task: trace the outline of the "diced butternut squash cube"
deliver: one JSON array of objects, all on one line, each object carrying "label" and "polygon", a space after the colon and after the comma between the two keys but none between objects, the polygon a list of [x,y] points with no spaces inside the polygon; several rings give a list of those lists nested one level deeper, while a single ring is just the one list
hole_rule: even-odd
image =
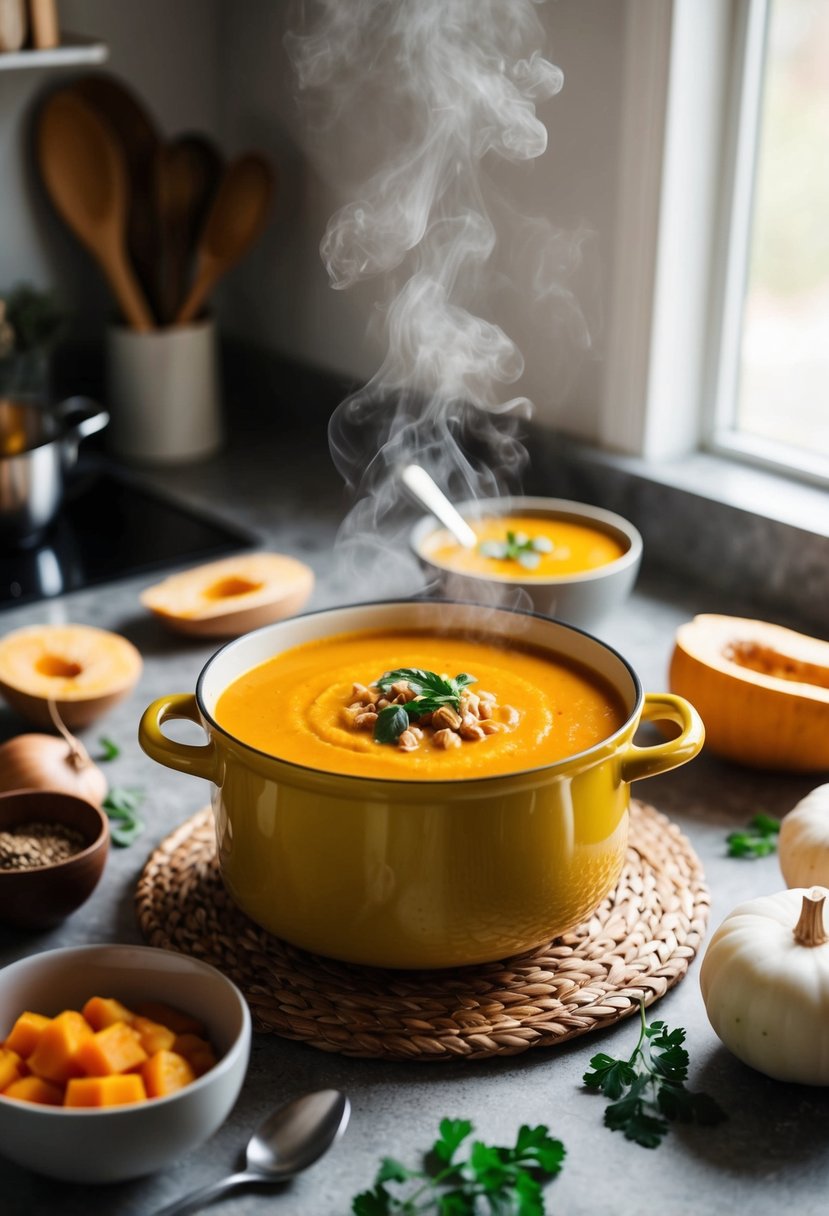
[{"label": "diced butternut squash cube", "polygon": [[115,998],[104,998],[95,996],[89,999],[83,1007],[82,1011],[83,1015],[94,1031],[99,1031],[116,1022],[132,1023],[135,1014]]},{"label": "diced butternut squash cube", "polygon": [[142,1077],[135,1073],[94,1077],[76,1078],[69,1081],[65,1091],[64,1105],[68,1107],[106,1107],[144,1101],[148,1098]]},{"label": "diced butternut squash cube", "polygon": [[160,1023],[178,1034],[190,1033],[202,1036],[206,1033],[204,1025],[196,1018],[186,1012],[162,1002],[148,1001],[136,1004],[135,1011],[139,1015]]},{"label": "diced butternut squash cube", "polygon": [[173,1030],[148,1018],[136,1015],[132,1023],[133,1028],[139,1035],[143,1047],[149,1057],[161,1050],[173,1050],[176,1036]]},{"label": "diced butternut squash cube", "polygon": [[4,1046],[25,1059],[31,1055],[37,1045],[42,1030],[50,1023],[51,1019],[38,1013],[25,1011],[18,1017],[5,1041]]},{"label": "diced butternut squash cube", "polygon": [[185,1057],[191,1065],[197,1077],[203,1075],[216,1064],[216,1056],[210,1043],[205,1039],[194,1034],[183,1034],[176,1037],[172,1050]]},{"label": "diced butternut squash cube", "polygon": [[63,1091],[60,1086],[35,1075],[30,1075],[16,1080],[3,1091],[4,1097],[46,1105],[62,1105]]},{"label": "diced butternut squash cube", "polygon": [[146,1088],[149,1097],[163,1097],[185,1087],[195,1080],[195,1073],[189,1062],[182,1056],[170,1051],[158,1051],[143,1065],[142,1074]]},{"label": "diced butternut squash cube", "polygon": [[77,1057],[81,1070],[89,1076],[101,1077],[124,1072],[143,1063],[148,1057],[148,1053],[143,1048],[139,1034],[133,1027],[122,1022],[116,1022],[95,1033],[90,1032],[89,1037],[80,1046]]},{"label": "diced butternut squash cube", "polygon": [[65,1010],[42,1029],[36,1047],[27,1060],[32,1073],[43,1079],[60,1083],[67,1081],[71,1077],[81,1075],[84,1070],[78,1061],[78,1053],[83,1044],[93,1038],[93,1032],[81,1013],[73,1010]]},{"label": "diced butternut squash cube", "polygon": [[4,1090],[13,1082],[21,1078],[23,1074],[23,1060],[16,1052],[6,1048],[0,1048],[0,1093]]}]

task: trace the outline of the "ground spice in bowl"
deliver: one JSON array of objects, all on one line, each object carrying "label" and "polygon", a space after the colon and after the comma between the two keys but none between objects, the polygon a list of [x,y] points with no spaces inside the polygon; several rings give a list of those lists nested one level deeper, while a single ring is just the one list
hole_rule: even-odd
[{"label": "ground spice in bowl", "polygon": [[81,833],[60,823],[31,822],[0,831],[0,870],[28,870],[59,863],[83,851],[89,844]]},{"label": "ground spice in bowl", "polygon": [[0,924],[29,928],[46,928],[57,923],[82,905],[94,890],[102,874],[108,853],[110,837],[107,815],[100,807],[80,797],[57,790],[23,789],[0,793]]}]

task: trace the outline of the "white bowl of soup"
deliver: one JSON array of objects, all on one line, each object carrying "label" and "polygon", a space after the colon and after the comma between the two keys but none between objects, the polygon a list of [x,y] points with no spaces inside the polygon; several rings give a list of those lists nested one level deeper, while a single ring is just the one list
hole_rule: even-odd
[{"label": "white bowl of soup", "polygon": [[631,523],[615,513],[575,501],[542,497],[520,496],[461,502],[457,508],[479,538],[475,548],[464,548],[433,516],[420,520],[411,533],[411,545],[439,589],[448,599],[469,599],[484,603],[530,607],[535,611],[580,627],[592,628],[628,597],[635,583],[642,557],[642,536]]},{"label": "white bowl of soup", "polygon": [[[552,939],[586,919],[615,885],[626,853],[630,783],[689,761],[703,743],[702,723],[688,702],[670,694],[645,694],[632,667],[614,650],[586,633],[538,615],[441,601],[396,601],[326,610],[270,625],[226,645],[206,664],[194,694],[163,696],[145,710],[138,733],[142,748],[160,763],[211,782],[220,872],[231,897],[256,923],[297,947],[354,963],[403,968],[451,967],[508,957]],[[643,748],[632,741],[641,720],[671,720],[679,729],[674,739]],[[173,741],[161,729],[172,718],[198,722],[208,737],[203,747]]]}]

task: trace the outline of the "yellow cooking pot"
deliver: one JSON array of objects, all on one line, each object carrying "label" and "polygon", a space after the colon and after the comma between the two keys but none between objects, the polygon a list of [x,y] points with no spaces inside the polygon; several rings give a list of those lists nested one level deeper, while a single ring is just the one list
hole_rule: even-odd
[{"label": "yellow cooking pot", "polygon": [[[240,908],[267,930],[298,947],[355,963],[402,968],[451,967],[505,958],[551,940],[586,919],[616,884],[626,853],[630,783],[684,764],[701,749],[705,732],[697,712],[680,696],[644,694],[635,672],[615,650],[584,632],[541,616],[466,604],[402,601],[332,609],[273,624],[229,643],[209,660],[198,680],[196,693],[162,697],[147,708],[139,727],[140,746],[160,764],[211,781],[220,870],[227,889]],[[351,631],[394,628],[483,632],[560,654],[596,673],[615,689],[626,708],[626,721],[613,735],[588,750],[554,764],[506,775],[446,781],[411,781],[332,774],[274,758],[242,743],[217,724],[214,711],[219,696],[237,677],[281,651],[311,640]],[[676,738],[643,748],[632,741],[640,721],[671,721],[681,728]],[[161,730],[172,719],[189,719],[204,728],[208,741],[203,747],[172,741]]]}]

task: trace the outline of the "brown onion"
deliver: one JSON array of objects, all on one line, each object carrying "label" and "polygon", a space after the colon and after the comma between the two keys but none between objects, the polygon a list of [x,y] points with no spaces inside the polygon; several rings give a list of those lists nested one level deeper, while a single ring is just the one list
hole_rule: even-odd
[{"label": "brown onion", "polygon": [[106,795],[108,788],[107,780],[98,766],[92,761],[83,745],[67,731],[57,716],[52,715],[62,737],[35,733],[16,736],[0,746],[0,792],[22,789],[51,789],[73,794],[99,806]]}]

